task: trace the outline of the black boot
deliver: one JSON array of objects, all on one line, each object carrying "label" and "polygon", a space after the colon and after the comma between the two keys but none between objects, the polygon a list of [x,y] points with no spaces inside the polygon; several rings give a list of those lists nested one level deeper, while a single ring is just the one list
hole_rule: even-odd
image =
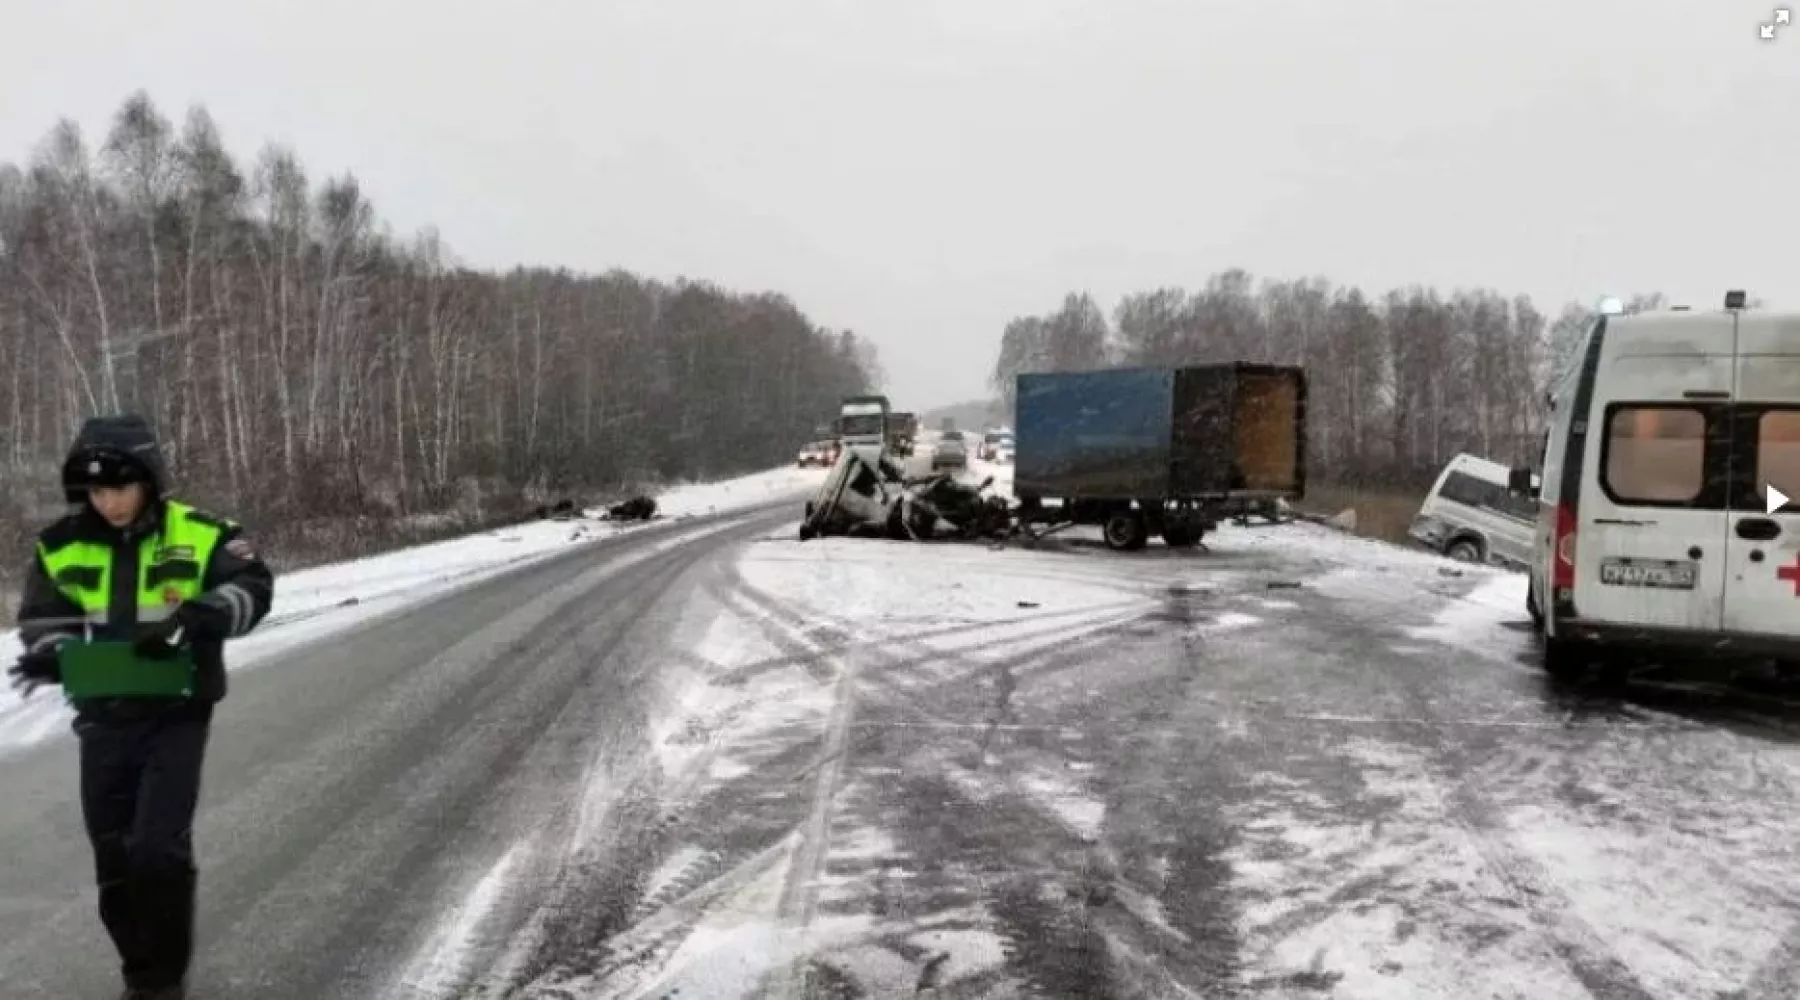
[{"label": "black boot", "polygon": [[121,996],[121,1000],[185,1000],[187,995],[184,984],[177,984],[172,986],[160,988],[134,988],[128,987]]},{"label": "black boot", "polygon": [[142,922],[140,933],[147,960],[140,973],[132,977],[137,983],[174,984],[169,986],[142,987],[144,1000],[179,1000],[184,994],[180,983],[185,980],[192,956],[196,876],[192,870],[166,868],[140,875],[136,881],[136,914]]},{"label": "black boot", "polygon": [[[99,886],[99,909],[102,921],[119,954],[121,974],[127,983],[138,981],[154,965],[143,935],[143,923],[136,916],[137,887],[127,878],[121,878],[117,881]],[[136,997],[130,992],[132,987],[127,987],[125,996]]]}]

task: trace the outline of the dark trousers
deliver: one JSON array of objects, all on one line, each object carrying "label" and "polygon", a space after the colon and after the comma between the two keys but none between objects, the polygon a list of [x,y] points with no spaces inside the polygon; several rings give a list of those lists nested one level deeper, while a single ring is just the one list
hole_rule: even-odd
[{"label": "dark trousers", "polygon": [[125,984],[138,988],[161,988],[183,981],[192,955],[196,877],[191,836],[211,715],[209,705],[135,710],[82,712],[74,723],[80,746],[81,800],[85,823],[94,854],[100,916],[120,956]]}]

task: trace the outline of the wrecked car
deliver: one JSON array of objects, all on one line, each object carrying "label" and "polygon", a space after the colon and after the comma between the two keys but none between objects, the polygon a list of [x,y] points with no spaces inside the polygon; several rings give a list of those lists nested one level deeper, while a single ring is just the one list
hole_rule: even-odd
[{"label": "wrecked car", "polygon": [[1004,499],[987,493],[991,478],[974,487],[960,482],[950,475],[939,473],[909,479],[899,465],[884,456],[872,462],[866,452],[847,448],[813,498],[807,502],[799,534],[802,540],[831,535],[861,535],[905,539],[926,539],[943,536],[970,537],[1000,537],[1010,532],[1013,523],[1010,507]]}]

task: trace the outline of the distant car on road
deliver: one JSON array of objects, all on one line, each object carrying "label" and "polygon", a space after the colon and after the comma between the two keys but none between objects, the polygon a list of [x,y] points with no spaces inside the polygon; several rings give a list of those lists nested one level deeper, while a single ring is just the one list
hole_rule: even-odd
[{"label": "distant car on road", "polygon": [[827,468],[835,464],[839,449],[838,442],[830,440],[822,440],[809,443],[798,452],[797,465],[801,468],[816,467]]},{"label": "distant car on road", "polygon": [[966,444],[960,432],[948,431],[943,434],[934,448],[931,463],[932,470],[950,467],[967,468],[969,458]]},{"label": "distant car on road", "polygon": [[1013,436],[1010,432],[1003,430],[994,430],[984,434],[983,439],[978,447],[976,458],[987,461],[997,461],[1002,449],[1010,450],[1013,445]]}]

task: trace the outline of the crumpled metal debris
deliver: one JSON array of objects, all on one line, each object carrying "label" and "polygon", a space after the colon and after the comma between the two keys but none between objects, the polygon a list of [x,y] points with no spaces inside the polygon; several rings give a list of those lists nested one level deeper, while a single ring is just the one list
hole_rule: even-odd
[{"label": "crumpled metal debris", "polygon": [[573,499],[565,498],[552,505],[539,505],[532,512],[537,519],[571,520],[581,516],[581,511]]},{"label": "crumpled metal debris", "polygon": [[649,520],[655,517],[657,506],[655,500],[649,496],[640,495],[608,508],[609,519],[622,520]]},{"label": "crumpled metal debris", "polygon": [[975,486],[962,482],[949,473],[937,473],[910,481],[903,492],[902,505],[906,512],[902,522],[912,538],[928,538],[945,535],[968,539],[1008,537],[1014,530],[1015,522],[1011,506],[1006,499],[986,492],[992,484],[992,476]]},{"label": "crumpled metal debris", "polygon": [[800,531],[800,539],[834,535],[869,535],[899,539],[925,540],[943,537],[969,538],[1004,537],[1013,531],[1014,519],[1007,500],[986,493],[992,482],[991,478],[976,486],[961,482],[948,472],[908,478],[902,468],[884,455],[877,459],[855,449],[846,449],[814,500],[808,502]]}]

